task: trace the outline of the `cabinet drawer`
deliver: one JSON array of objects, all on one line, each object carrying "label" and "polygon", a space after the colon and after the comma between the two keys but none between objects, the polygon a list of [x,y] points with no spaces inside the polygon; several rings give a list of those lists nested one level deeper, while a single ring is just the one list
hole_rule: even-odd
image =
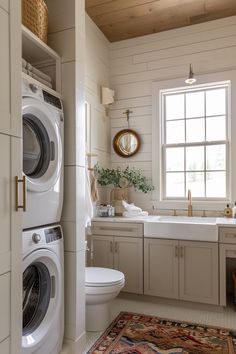
[{"label": "cabinet drawer", "polygon": [[98,235],[103,235],[122,236],[139,237],[143,237],[143,224],[135,223],[110,222],[93,222],[92,225],[92,233]]},{"label": "cabinet drawer", "polygon": [[5,341],[0,342],[0,353],[9,354],[10,354],[10,339],[8,338],[4,340]]},{"label": "cabinet drawer", "polygon": [[219,239],[220,243],[227,243],[236,244],[236,228],[224,227],[219,229]]},{"label": "cabinet drawer", "polygon": [[[0,297],[1,301],[0,302],[0,342],[2,341],[9,336],[10,330],[10,273],[3,274],[5,275],[0,276]],[[5,352],[0,350],[0,353],[4,353],[5,354]]]}]

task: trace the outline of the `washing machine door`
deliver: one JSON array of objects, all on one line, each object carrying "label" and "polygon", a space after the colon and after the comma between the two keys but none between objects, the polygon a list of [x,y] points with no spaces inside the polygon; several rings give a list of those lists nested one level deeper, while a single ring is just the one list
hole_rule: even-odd
[{"label": "washing machine door", "polygon": [[22,341],[22,348],[24,353],[31,353],[37,350],[47,338],[55,332],[60,322],[60,312],[63,307],[62,300],[62,267],[57,256],[54,252],[45,249],[41,249],[33,252],[23,259],[23,304],[22,308],[23,316]]},{"label": "washing machine door", "polygon": [[62,163],[62,141],[60,125],[61,125],[61,113],[54,108],[49,107],[45,103],[33,98],[25,97],[23,100],[22,116],[23,126],[23,171],[27,178],[27,188],[32,191],[37,192],[45,192],[55,186],[60,175]]}]

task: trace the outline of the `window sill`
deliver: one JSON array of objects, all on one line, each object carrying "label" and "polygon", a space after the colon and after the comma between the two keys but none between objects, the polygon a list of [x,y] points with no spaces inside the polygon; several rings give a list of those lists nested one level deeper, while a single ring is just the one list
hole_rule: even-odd
[{"label": "window sill", "polygon": [[[193,198],[192,203],[193,209],[196,211],[202,211],[206,210],[213,211],[223,211],[226,206],[226,204],[230,204],[232,203],[227,200],[217,201],[206,201],[194,200]],[[152,204],[154,211],[155,209],[178,210],[187,210],[188,205],[189,203],[188,201],[178,200],[156,200],[152,199]]]}]

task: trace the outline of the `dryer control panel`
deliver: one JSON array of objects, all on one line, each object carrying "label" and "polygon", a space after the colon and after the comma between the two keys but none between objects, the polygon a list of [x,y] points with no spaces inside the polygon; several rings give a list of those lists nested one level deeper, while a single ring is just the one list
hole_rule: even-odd
[{"label": "dryer control panel", "polygon": [[62,238],[62,234],[61,229],[60,227],[51,227],[53,228],[49,228],[44,230],[46,242],[47,243],[53,242],[58,240]]}]

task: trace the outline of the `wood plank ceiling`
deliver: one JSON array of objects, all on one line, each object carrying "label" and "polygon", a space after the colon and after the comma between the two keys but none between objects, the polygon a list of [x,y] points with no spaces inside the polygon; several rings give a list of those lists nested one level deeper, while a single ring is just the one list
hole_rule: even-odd
[{"label": "wood plank ceiling", "polygon": [[236,15],[236,0],[86,0],[86,10],[88,14],[101,30],[111,43],[112,42],[136,37],[167,30],[204,22],[229,16]]}]

